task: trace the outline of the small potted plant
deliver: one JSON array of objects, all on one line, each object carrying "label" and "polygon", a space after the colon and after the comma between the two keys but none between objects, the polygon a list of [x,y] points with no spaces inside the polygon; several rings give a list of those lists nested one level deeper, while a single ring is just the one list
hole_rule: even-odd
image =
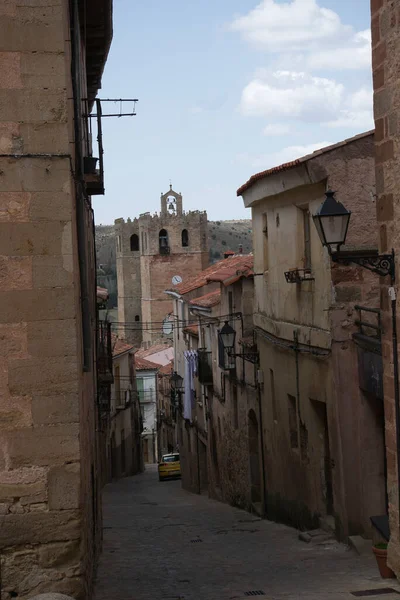
[{"label": "small potted plant", "polygon": [[394,572],[390,568],[387,564],[387,543],[378,543],[373,546],[373,550],[378,566],[380,574],[382,578],[394,578],[395,576]]}]

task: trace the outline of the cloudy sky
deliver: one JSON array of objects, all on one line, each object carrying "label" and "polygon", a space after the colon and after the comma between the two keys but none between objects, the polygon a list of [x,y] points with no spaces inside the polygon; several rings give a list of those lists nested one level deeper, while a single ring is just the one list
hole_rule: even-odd
[{"label": "cloudy sky", "polygon": [[147,0],[143,2],[116,0],[114,4],[114,38],[100,93],[101,98],[139,98],[136,117],[104,120],[106,195],[93,198],[97,223],[111,223],[118,217],[133,217],[142,212],[158,210],[160,194],[168,189],[170,179],[175,190],[184,194],[184,208],[207,210],[210,219],[250,218],[235,190],[254,173],[304,155],[324,145],[334,143],[373,127],[370,55],[370,23],[369,0],[205,0],[198,2],[183,0]]}]

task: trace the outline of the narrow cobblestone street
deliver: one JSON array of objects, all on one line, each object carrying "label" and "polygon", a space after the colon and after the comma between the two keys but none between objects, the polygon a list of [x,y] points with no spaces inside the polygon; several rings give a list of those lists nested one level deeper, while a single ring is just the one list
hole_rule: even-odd
[{"label": "narrow cobblestone street", "polygon": [[[150,466],[144,474],[107,485],[104,495],[104,546],[98,572],[96,600],[220,600],[246,597],[246,592],[263,591],[265,600],[305,598],[311,600],[356,598],[351,592],[391,587],[400,590],[395,580],[380,580],[374,560],[362,558],[346,547],[335,542],[326,542],[320,545],[308,545],[300,541],[296,530],[257,518],[248,513],[182,490],[180,481],[159,482],[155,468]],[[390,600],[400,597],[393,593],[380,596]]]}]

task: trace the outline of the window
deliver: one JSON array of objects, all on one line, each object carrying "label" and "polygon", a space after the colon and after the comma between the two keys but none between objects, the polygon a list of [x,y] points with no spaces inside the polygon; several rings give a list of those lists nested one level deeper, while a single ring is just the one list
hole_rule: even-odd
[{"label": "window", "polygon": [[288,393],[288,406],[289,420],[289,424],[290,444],[292,449],[297,449],[299,445],[298,437],[297,418],[297,405],[296,398]]},{"label": "window", "polygon": [[183,229],[182,232],[181,237],[182,243],[182,247],[188,247],[189,245],[189,237],[187,229]]},{"label": "window", "polygon": [[135,315],[135,322],[139,322],[140,320],[140,316],[139,315]]},{"label": "window", "polygon": [[268,226],[267,213],[263,213],[263,235],[264,233],[263,240],[263,268],[264,272],[268,271],[269,266],[268,245]]},{"label": "window", "polygon": [[130,250],[133,251],[139,251],[139,236],[136,234],[132,234],[132,235],[130,238]]},{"label": "window", "polygon": [[270,369],[270,391],[271,395],[272,411],[273,419],[276,423],[277,421],[277,408],[276,403],[275,388],[274,377],[274,373],[272,369]]},{"label": "window", "polygon": [[304,247],[304,269],[311,269],[311,249],[310,226],[310,214],[308,208],[302,209],[303,217],[303,225]]},{"label": "window", "polygon": [[121,252],[121,236],[117,236],[117,241],[116,239],[117,245],[116,243],[117,247],[117,252]]},{"label": "window", "polygon": [[142,253],[144,249],[144,233],[142,230],[141,235],[141,243]]},{"label": "window", "polygon": [[159,248],[160,254],[169,254],[170,248],[169,250],[168,234],[166,230],[165,229],[161,229],[159,233]]}]

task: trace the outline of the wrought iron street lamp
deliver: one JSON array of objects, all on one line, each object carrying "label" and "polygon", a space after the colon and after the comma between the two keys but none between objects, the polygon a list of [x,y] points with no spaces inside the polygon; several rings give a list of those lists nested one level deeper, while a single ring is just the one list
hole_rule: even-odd
[{"label": "wrought iron street lamp", "polygon": [[183,379],[175,370],[171,376],[170,381],[171,389],[175,392],[182,391],[183,387]]},{"label": "wrought iron street lamp", "polygon": [[231,369],[235,368],[235,363],[234,358],[238,357],[253,363],[257,363],[259,358],[258,352],[249,351],[241,353],[235,353],[234,349],[235,349],[236,332],[229,323],[228,321],[225,321],[224,325],[218,333],[219,341],[225,353],[228,358],[228,363],[229,364],[225,365],[227,369]]},{"label": "wrought iron street lamp", "polygon": [[227,320],[224,325],[219,332],[218,336],[224,349],[228,355],[232,355],[235,346],[236,332],[231,326]]},{"label": "wrought iron street lamp", "polygon": [[341,245],[345,243],[351,212],[346,209],[340,202],[336,200],[334,196],[335,192],[328,190],[326,193],[326,198],[314,216],[313,214],[313,220],[322,243],[324,246],[328,247],[330,253],[338,251]]},{"label": "wrought iron street lamp", "polygon": [[360,250],[340,250],[341,246],[345,244],[351,213],[344,206],[344,205],[335,199],[335,192],[328,190],[324,201],[318,210],[313,216],[314,223],[323,246],[327,247],[329,253],[333,261],[344,264],[355,263],[381,276],[390,275],[392,284],[394,282],[395,274],[395,270],[394,251],[390,254],[379,254],[377,250],[372,249]]},{"label": "wrought iron street lamp", "polygon": [[391,301],[393,362],[396,432],[397,448],[397,460],[399,505],[400,507],[400,398],[398,364],[397,326],[396,313],[396,291],[394,287],[395,275],[395,257],[394,250],[389,254],[379,254],[377,250],[370,249],[362,250],[340,250],[346,239],[351,213],[339,202],[335,199],[333,191],[328,190],[324,201],[313,217],[316,228],[322,243],[327,248],[333,261],[343,264],[355,263],[381,276],[390,276],[391,285],[388,290],[389,296]]}]

